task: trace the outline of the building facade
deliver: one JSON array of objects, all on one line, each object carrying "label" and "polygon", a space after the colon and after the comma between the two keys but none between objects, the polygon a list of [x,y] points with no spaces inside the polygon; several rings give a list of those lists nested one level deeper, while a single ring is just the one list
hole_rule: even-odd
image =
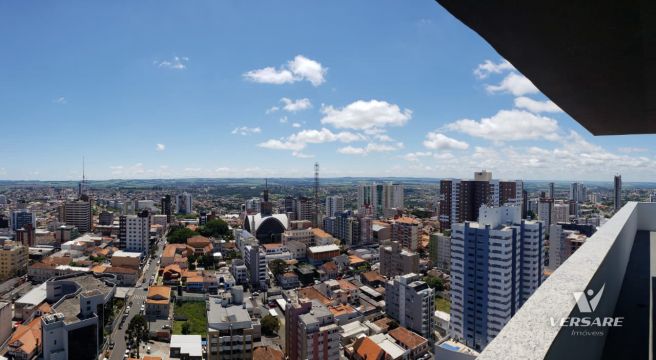
[{"label": "building facade", "polygon": [[513,206],[502,207],[481,207],[478,222],[467,222],[453,225],[451,237],[451,332],[455,339],[476,350],[481,350],[493,339],[543,281],[544,263],[543,251],[545,232],[542,222],[521,220],[521,209]]},{"label": "building facade", "polygon": [[433,290],[424,282],[419,280],[419,275],[414,273],[410,273],[395,277],[387,282],[385,288],[385,310],[386,314],[397,321],[399,325],[415,332],[426,338],[432,338],[433,324],[433,314],[435,310],[434,299],[435,295]]}]

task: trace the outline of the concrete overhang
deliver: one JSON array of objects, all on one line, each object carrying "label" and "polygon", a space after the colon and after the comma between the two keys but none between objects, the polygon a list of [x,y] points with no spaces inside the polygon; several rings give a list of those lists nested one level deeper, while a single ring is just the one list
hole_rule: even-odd
[{"label": "concrete overhang", "polygon": [[578,1],[436,0],[449,12],[480,35],[502,56],[509,61],[555,103],[594,135],[611,135],[656,133],[656,1]]}]

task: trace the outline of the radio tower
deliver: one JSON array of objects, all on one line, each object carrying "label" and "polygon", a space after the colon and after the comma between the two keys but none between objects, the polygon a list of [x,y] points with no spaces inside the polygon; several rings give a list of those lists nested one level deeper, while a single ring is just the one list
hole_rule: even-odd
[{"label": "radio tower", "polygon": [[320,210],[319,193],[319,164],[317,161],[314,166],[314,196],[315,198],[313,210],[313,221],[316,227],[319,227],[319,214]]}]

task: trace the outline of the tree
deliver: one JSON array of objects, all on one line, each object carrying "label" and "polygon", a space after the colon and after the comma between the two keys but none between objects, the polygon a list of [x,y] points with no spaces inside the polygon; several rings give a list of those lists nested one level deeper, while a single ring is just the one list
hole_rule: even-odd
[{"label": "tree", "polygon": [[274,276],[276,277],[281,274],[285,272],[287,268],[287,263],[284,261],[279,259],[275,259],[269,263],[269,268]]},{"label": "tree", "polygon": [[276,317],[271,315],[267,315],[262,318],[261,322],[261,326],[262,332],[268,335],[273,335],[278,332],[280,326],[279,319]]},{"label": "tree", "polygon": [[141,357],[140,356],[139,351],[140,345],[142,342],[146,343],[149,338],[149,334],[148,325],[146,319],[141,315],[136,315],[131,319],[126,332],[126,339],[131,343],[136,345],[137,352],[136,353],[137,358]]},{"label": "tree", "polygon": [[184,226],[180,226],[170,231],[167,237],[167,241],[170,243],[186,243],[187,239],[196,235],[200,234]]},{"label": "tree", "polygon": [[199,230],[200,234],[207,237],[213,237],[217,238],[221,237],[222,238],[228,235],[229,231],[229,227],[227,223],[220,219],[214,219],[209,221],[203,226]]},{"label": "tree", "polygon": [[444,285],[442,279],[439,278],[434,276],[429,275],[424,278],[424,280],[428,286],[436,290],[437,291],[443,291],[444,289]]},{"label": "tree", "polygon": [[186,321],[182,324],[182,328],[181,331],[183,335],[185,335],[190,334],[191,330],[191,326],[189,322],[187,321]]}]

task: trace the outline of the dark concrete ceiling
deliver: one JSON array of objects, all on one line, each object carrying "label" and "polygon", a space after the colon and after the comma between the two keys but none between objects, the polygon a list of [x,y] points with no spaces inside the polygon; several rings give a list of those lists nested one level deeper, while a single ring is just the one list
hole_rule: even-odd
[{"label": "dark concrete ceiling", "polygon": [[656,1],[606,0],[597,1],[527,0],[436,0],[449,12],[480,35],[552,100],[573,118],[595,135],[611,135],[656,133]]}]

